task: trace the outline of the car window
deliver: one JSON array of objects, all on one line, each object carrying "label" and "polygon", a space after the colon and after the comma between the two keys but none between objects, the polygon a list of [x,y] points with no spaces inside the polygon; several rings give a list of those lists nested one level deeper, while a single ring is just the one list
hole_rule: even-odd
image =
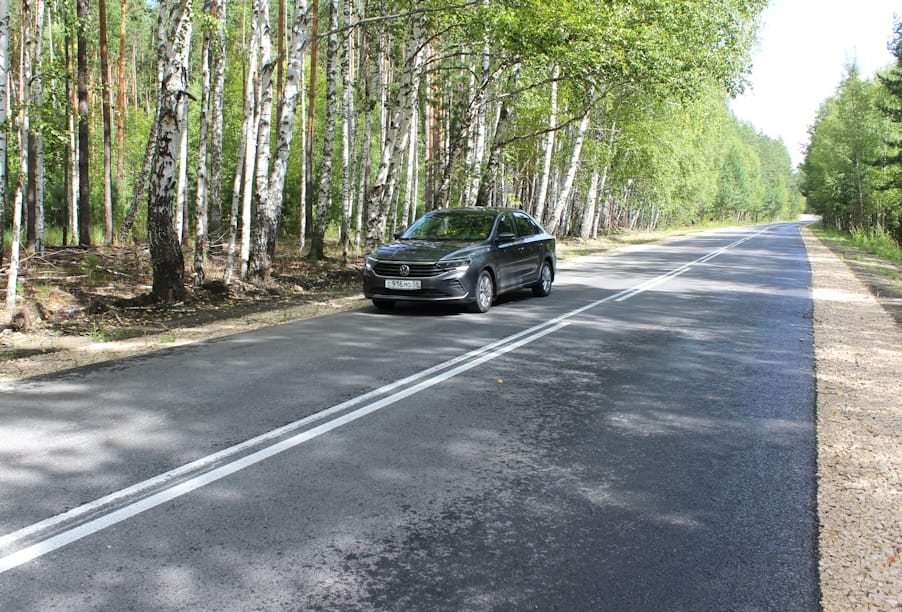
[{"label": "car window", "polygon": [[501,217],[499,224],[498,233],[506,233],[510,234],[517,235],[517,228],[513,219],[510,214],[506,214]]},{"label": "car window", "polygon": [[541,228],[531,219],[527,216],[519,213],[514,213],[519,233],[522,236],[528,236],[538,234],[542,232]]},{"label": "car window", "polygon": [[405,239],[440,240],[454,240],[471,241],[487,239],[491,231],[494,219],[492,215],[480,214],[444,214],[440,213],[425,216],[421,218],[401,236]]}]

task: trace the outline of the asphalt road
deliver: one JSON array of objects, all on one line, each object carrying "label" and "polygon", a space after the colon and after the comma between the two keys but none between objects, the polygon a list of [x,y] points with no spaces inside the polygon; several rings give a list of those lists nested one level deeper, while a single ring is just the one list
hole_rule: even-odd
[{"label": "asphalt road", "polygon": [[550,298],[536,299],[527,292],[503,299],[484,316],[447,308],[399,307],[389,314],[370,309],[314,319],[24,382],[0,390],[0,610],[279,610],[284,609],[801,610],[818,608],[813,354],[808,262],[796,225],[778,225],[720,231],[562,265]]}]

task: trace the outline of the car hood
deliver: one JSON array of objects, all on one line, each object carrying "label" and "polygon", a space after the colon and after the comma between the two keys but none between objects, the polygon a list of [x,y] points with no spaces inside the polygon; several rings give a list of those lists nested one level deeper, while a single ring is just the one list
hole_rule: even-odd
[{"label": "car hood", "polygon": [[445,258],[467,257],[488,248],[488,242],[447,241],[405,240],[393,242],[378,249],[375,255],[377,259],[403,261],[435,261]]}]

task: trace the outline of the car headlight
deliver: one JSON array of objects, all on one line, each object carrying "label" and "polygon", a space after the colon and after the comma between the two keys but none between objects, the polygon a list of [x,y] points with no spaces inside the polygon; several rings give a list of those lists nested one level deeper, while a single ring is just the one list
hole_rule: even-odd
[{"label": "car headlight", "polygon": [[371,256],[367,256],[365,262],[365,270],[372,272],[374,268],[378,261],[375,257]]},{"label": "car headlight", "polygon": [[471,265],[471,259],[467,258],[460,258],[458,259],[445,260],[437,262],[437,267],[442,270],[447,271],[464,271]]}]

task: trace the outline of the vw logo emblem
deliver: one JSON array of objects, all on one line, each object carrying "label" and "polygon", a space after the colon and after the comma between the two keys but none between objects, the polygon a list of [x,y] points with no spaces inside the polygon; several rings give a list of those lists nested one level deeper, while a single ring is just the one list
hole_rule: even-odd
[{"label": "vw logo emblem", "polygon": [[410,269],[408,265],[404,264],[402,264],[399,269],[400,275],[404,277],[408,276],[410,272]]}]

